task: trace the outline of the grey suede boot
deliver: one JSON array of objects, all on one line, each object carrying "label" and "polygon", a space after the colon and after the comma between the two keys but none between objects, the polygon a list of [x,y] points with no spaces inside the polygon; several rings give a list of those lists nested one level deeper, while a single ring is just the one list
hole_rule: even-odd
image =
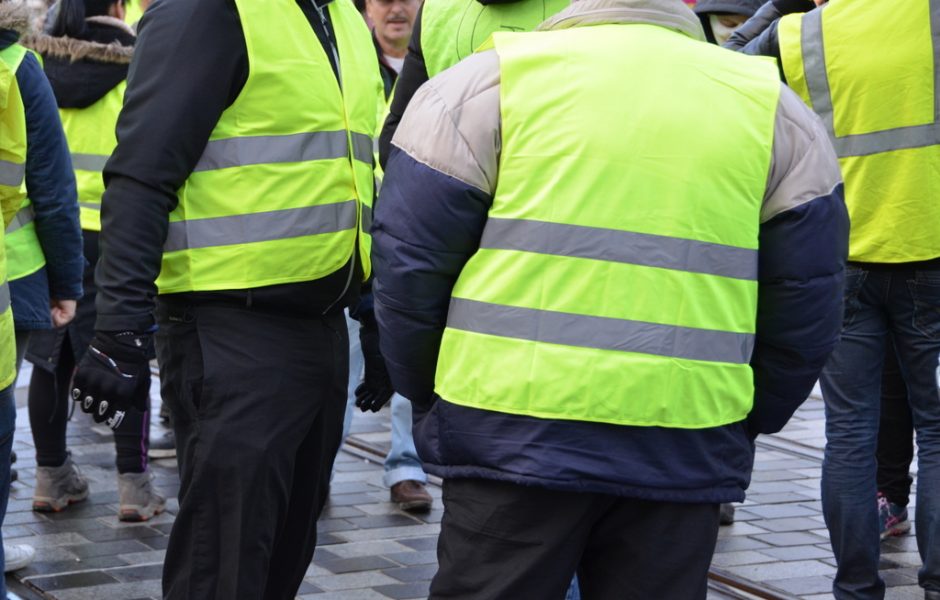
[{"label": "grey suede boot", "polygon": [[146,521],[165,510],[165,498],[156,492],[152,484],[152,473],[148,470],[141,473],[130,473],[118,474],[119,500],[119,520],[135,522]]},{"label": "grey suede boot", "polygon": [[64,509],[69,505],[87,499],[89,485],[69,456],[63,465],[56,467],[49,467],[37,466],[36,471],[36,487],[34,491],[33,510],[39,512],[58,512]]}]

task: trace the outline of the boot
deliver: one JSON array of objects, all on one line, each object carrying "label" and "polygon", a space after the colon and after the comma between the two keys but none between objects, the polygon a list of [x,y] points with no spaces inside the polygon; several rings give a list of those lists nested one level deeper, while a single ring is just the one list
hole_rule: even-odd
[{"label": "boot", "polygon": [[63,465],[56,467],[49,467],[37,466],[36,471],[36,486],[34,491],[33,510],[39,512],[58,512],[64,509],[69,505],[86,499],[88,495],[88,486],[87,482],[69,456]]},{"label": "boot", "polygon": [[141,473],[126,473],[118,474],[119,502],[119,520],[133,522],[147,521],[164,510],[165,506],[165,498],[156,492],[152,484],[152,473],[148,470]]}]

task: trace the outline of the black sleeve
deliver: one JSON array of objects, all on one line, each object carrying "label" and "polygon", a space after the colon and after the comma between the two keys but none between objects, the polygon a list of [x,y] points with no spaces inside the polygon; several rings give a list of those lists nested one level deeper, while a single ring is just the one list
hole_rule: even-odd
[{"label": "black sleeve", "polygon": [[232,0],[156,0],[142,21],[134,59],[130,67],[124,105],[117,124],[118,144],[104,171],[106,187],[102,205],[101,257],[96,271],[98,330],[147,330],[153,325],[152,307],[168,225],[168,216],[177,204],[176,192],[192,172],[222,112],[235,100],[247,78],[247,52],[237,12]]},{"label": "black sleeve", "polygon": [[392,139],[404,113],[411,99],[419,87],[429,79],[420,42],[422,14],[423,6],[418,13],[403,67],[396,84],[394,96],[390,106],[389,113],[382,129],[379,139],[379,162],[384,170],[387,163]]},{"label": "black sleeve", "polygon": [[807,0],[779,0],[765,3],[753,16],[733,33],[723,47],[746,54],[753,55],[770,56],[775,58],[780,69],[781,79],[785,81],[780,51],[778,33],[778,25],[780,17],[793,12],[804,12],[811,9],[815,5]]}]

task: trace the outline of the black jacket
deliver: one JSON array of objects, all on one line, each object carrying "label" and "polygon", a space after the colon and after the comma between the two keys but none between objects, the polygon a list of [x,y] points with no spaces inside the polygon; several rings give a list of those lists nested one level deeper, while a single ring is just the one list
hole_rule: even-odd
[{"label": "black jacket", "polygon": [[[248,77],[247,51],[234,0],[156,0],[141,19],[135,57],[130,67],[124,106],[117,125],[118,146],[104,170],[106,188],[102,209],[101,256],[96,276],[98,288],[96,328],[103,331],[148,330],[153,324],[152,310],[170,212],[177,206],[176,192],[190,175],[223,111],[235,101]],[[358,294],[358,285],[348,285],[350,267],[362,273],[355,256],[347,267],[319,280],[252,289],[164,295],[170,301],[235,303],[273,312],[306,315],[342,309]],[[332,62],[327,35],[334,37],[327,13],[325,26],[311,1],[297,1]],[[330,0],[315,0],[320,7]]]}]

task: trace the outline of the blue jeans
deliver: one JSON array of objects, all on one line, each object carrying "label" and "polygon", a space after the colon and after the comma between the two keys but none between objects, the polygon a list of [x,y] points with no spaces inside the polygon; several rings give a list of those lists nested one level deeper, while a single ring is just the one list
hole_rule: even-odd
[{"label": "blue jeans", "polygon": [[[16,411],[14,394],[15,382],[0,392],[0,525],[2,525],[6,513],[10,489],[11,454],[15,429]],[[0,577],[0,598],[7,599],[4,577]],[[5,560],[2,545],[2,535],[0,535],[0,565],[5,565]]]},{"label": "blue jeans", "polygon": [[[422,468],[415,447],[412,431],[412,409],[410,401],[396,393],[391,400],[391,448],[384,462],[384,484],[389,487],[406,480],[427,481],[427,477]],[[355,406],[355,390],[363,376],[364,362],[359,339],[359,323],[347,315],[347,325],[350,341],[350,369],[346,412],[344,418],[343,439],[344,441],[349,431]]]},{"label": "blue jeans", "polygon": [[838,567],[833,590],[836,599],[882,599],[886,588],[878,573],[879,553],[879,527],[876,500],[876,451],[879,426],[882,367],[889,332],[894,338],[901,374],[906,384],[919,449],[916,519],[917,541],[923,565],[918,574],[921,587],[940,591],[940,400],[934,378],[940,347],[940,270],[868,269],[850,266],[846,272],[845,308],[842,338],[823,371],[821,385],[825,402],[827,443],[822,473],[822,494],[823,510]]}]

